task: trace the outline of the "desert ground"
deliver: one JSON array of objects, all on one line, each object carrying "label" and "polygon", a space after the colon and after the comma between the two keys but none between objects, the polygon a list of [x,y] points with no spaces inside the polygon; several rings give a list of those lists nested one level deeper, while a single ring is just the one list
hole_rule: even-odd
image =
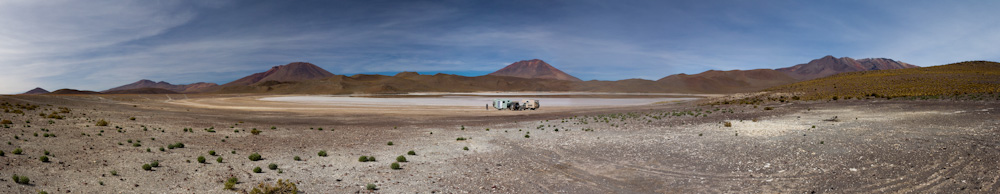
[{"label": "desert ground", "polygon": [[[1000,188],[1000,106],[996,101],[880,100],[797,101],[756,105],[701,105],[700,96],[673,95],[660,97],[611,95],[577,100],[602,103],[592,106],[555,103],[535,111],[502,111],[485,109],[483,105],[459,104],[452,106],[436,104],[427,98],[445,98],[438,95],[393,97],[391,101],[415,97],[425,105],[410,106],[405,103],[377,104],[378,100],[364,99],[364,103],[311,102],[295,96],[189,95],[28,95],[0,96],[0,100],[9,111],[0,114],[0,120],[12,121],[0,129],[0,149],[6,153],[0,157],[0,186],[2,193],[246,193],[260,183],[273,183],[280,179],[294,181],[301,193],[759,193],[997,193]],[[239,180],[232,191],[223,188],[230,176]],[[12,175],[30,177],[29,184],[14,183]],[[405,156],[407,162],[399,162],[401,169],[389,168],[398,156]],[[524,93],[524,97],[573,98],[569,96],[545,96]],[[142,166],[158,160],[159,166],[145,171]],[[247,156],[258,152],[263,160],[251,161]],[[359,162],[360,156],[375,156],[375,161]],[[108,126],[95,126],[102,119],[108,121]],[[184,147],[169,149],[174,143],[183,143]],[[605,98],[624,101],[586,101]],[[375,184],[377,190],[367,190],[367,184]],[[207,159],[203,164],[197,160],[200,155]],[[256,166],[264,169],[259,173],[252,172]],[[20,147],[22,154],[11,153]],[[276,163],[276,171],[267,167]],[[54,114],[63,118],[47,118]]]}]

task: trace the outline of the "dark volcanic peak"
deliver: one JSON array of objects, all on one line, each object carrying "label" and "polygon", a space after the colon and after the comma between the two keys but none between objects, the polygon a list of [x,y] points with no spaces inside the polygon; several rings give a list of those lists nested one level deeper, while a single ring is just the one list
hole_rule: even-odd
[{"label": "dark volcanic peak", "polygon": [[579,81],[583,81],[562,71],[554,67],[539,59],[535,59],[531,60],[527,60],[516,62],[488,75],[501,76],[507,76],[525,78],[553,79],[558,80]]},{"label": "dark volcanic peak", "polygon": [[[147,79],[143,79],[133,83],[113,88],[101,92],[104,93],[111,93],[115,91],[120,91],[141,89],[146,88],[156,88],[168,90],[177,93],[195,93],[208,91],[214,89],[214,87],[218,86],[217,84],[200,82],[186,85],[174,85],[164,81],[156,82]],[[151,91],[150,89],[145,91]]]},{"label": "dark volcanic peak", "polygon": [[226,84],[223,86],[250,85],[260,82],[267,81],[289,82],[287,81],[301,81],[326,78],[334,76],[335,75],[313,64],[305,62],[294,62],[285,65],[275,66],[267,71],[250,75]]},{"label": "dark volcanic peak", "polygon": [[42,88],[38,87],[37,87],[24,93],[23,94],[31,95],[34,94],[46,94],[50,92]]},{"label": "dark volcanic peak", "polygon": [[829,76],[840,73],[862,71],[877,70],[896,69],[915,68],[919,66],[884,58],[872,58],[856,60],[848,57],[837,58],[829,55],[822,58],[813,60],[808,63],[797,65],[790,67],[776,69],[800,80],[806,80]]}]

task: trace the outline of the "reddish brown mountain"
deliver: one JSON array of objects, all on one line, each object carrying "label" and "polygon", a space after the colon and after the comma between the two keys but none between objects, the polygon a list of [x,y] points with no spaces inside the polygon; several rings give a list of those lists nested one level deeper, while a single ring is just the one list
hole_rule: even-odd
[{"label": "reddish brown mountain", "polygon": [[294,62],[285,65],[275,66],[266,72],[256,73],[223,85],[224,86],[245,86],[268,81],[285,82],[311,80],[331,77],[335,75],[313,64],[305,62]]},{"label": "reddish brown mountain", "polygon": [[797,80],[784,73],[775,70],[767,69],[756,69],[754,70],[741,70],[721,71],[711,70],[692,75],[682,74],[671,75],[660,79],[656,81],[662,85],[659,87],[669,88],[675,92],[698,93],[725,93],[748,92],[760,90],[772,87],[796,82]]},{"label": "reddish brown mountain", "polygon": [[61,89],[48,93],[49,94],[102,94],[99,92],[89,91],[85,90],[67,89]]},{"label": "reddish brown mountain", "polygon": [[516,62],[488,75],[501,76],[507,76],[525,78],[551,79],[573,81],[583,81],[562,71],[557,69],[543,61],[538,59],[534,59],[532,60],[527,60]]},{"label": "reddish brown mountain", "polygon": [[37,87],[33,89],[22,94],[30,95],[39,94],[45,94],[50,93],[50,92],[46,90],[39,87]]},{"label": "reddish brown mountain", "polygon": [[[149,80],[144,79],[133,83],[109,89],[101,92],[104,93],[115,93],[115,91],[135,90],[136,91],[153,91],[151,90],[137,90],[135,89],[153,88],[157,88],[172,91],[175,93],[196,93],[203,92],[215,89],[218,85],[214,83],[209,83],[201,82],[185,85],[174,85],[164,81],[156,82]],[[157,93],[162,93],[162,91],[158,91]]]},{"label": "reddish brown mountain", "polygon": [[848,57],[837,58],[828,55],[822,58],[813,60],[808,63],[797,65],[790,67],[775,69],[778,71],[785,72],[790,76],[800,80],[806,80],[829,76],[840,73],[875,70],[896,69],[916,68],[917,66],[906,63],[884,58],[873,58],[856,60]]}]

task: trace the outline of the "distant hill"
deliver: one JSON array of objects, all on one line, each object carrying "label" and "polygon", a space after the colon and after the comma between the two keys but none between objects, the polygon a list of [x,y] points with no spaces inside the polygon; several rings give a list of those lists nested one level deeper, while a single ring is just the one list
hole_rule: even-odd
[{"label": "distant hill", "polygon": [[747,92],[756,91],[772,87],[796,82],[796,79],[782,72],[769,69],[756,69],[754,70],[741,70],[719,71],[712,70],[693,75],[681,74],[671,75],[660,79],[656,81],[666,88],[672,88],[679,92],[696,93],[726,93]]},{"label": "distant hill", "polygon": [[572,81],[583,81],[554,67],[539,59],[534,59],[532,60],[527,60],[516,62],[488,75],[499,76],[507,76],[525,78],[550,79]]},{"label": "distant hill", "polygon": [[179,92],[161,88],[140,88],[136,89],[118,90],[102,92],[104,94],[178,94]]},{"label": "distant hill", "polygon": [[955,95],[991,93],[1000,93],[1000,63],[985,61],[969,61],[938,66],[915,68],[854,72],[844,73],[822,78],[775,87],[767,90],[772,92],[785,93],[792,93],[806,100],[841,98],[888,97]]},{"label": "distant hill", "polygon": [[[164,81],[156,82],[149,80],[144,79],[133,83],[109,89],[101,92],[104,93],[112,93],[116,91],[133,90],[137,89],[150,88],[158,88],[167,90],[172,91],[175,93],[196,93],[208,91],[215,89],[218,85],[214,83],[209,83],[201,82],[185,85],[174,85]],[[153,91],[151,90],[145,90],[148,91]]]},{"label": "distant hill", "polygon": [[800,64],[790,67],[775,69],[778,71],[786,73],[790,76],[799,80],[807,80],[824,77],[840,73],[851,72],[877,70],[896,69],[917,68],[917,66],[906,63],[884,58],[873,58],[856,60],[848,57],[837,58],[828,55],[822,58],[813,60],[804,64]]},{"label": "distant hill", "polygon": [[267,71],[253,74],[223,85],[223,87],[234,86],[248,86],[266,81],[287,82],[311,80],[331,77],[335,75],[313,64],[305,62],[294,62],[285,65],[275,66]]},{"label": "distant hill", "polygon": [[24,93],[23,94],[29,95],[40,94],[44,94],[51,93],[43,88],[37,87]]},{"label": "distant hill", "polygon": [[61,89],[48,93],[49,94],[102,94],[99,92],[82,90],[70,89]]}]

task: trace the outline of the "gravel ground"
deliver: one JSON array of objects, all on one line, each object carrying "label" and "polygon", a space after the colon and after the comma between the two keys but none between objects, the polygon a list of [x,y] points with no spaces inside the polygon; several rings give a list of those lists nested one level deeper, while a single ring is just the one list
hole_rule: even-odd
[{"label": "gravel ground", "polygon": [[[6,193],[34,193],[42,190],[52,193],[242,193],[261,183],[285,179],[295,181],[301,193],[632,193],[856,193],[887,192],[958,193],[994,193],[1000,190],[1000,128],[1000,111],[996,102],[905,101],[860,101],[804,102],[763,105],[700,106],[693,103],[667,103],[652,105],[589,109],[558,109],[533,112],[509,112],[469,110],[451,112],[435,110],[330,111],[326,109],[282,109],[283,104],[268,108],[226,108],[226,102],[203,106],[152,95],[103,95],[95,96],[1,96],[0,103],[39,105],[35,110],[24,110],[25,114],[0,113],[0,119],[11,120],[10,128],[0,128],[1,151],[7,152],[0,159],[0,187]],[[395,158],[414,150],[398,171],[388,168]],[[59,113],[64,119],[42,118],[39,113],[50,113],[67,106],[71,113]],[[223,190],[223,182],[231,176],[240,179],[234,191]],[[199,104],[234,96],[192,96]],[[10,178],[15,174],[32,178],[30,184],[15,184]],[[161,166],[146,172],[140,166],[157,159]],[[158,150],[178,141],[185,144],[185,148]],[[256,152],[263,156],[263,161],[250,161],[246,156]],[[377,157],[375,162],[358,162],[361,155]],[[109,126],[93,126],[100,118],[110,122]],[[47,149],[51,162],[38,161]],[[269,163],[277,164],[282,172],[266,169]],[[368,191],[363,186],[370,183],[378,186],[378,190]],[[203,165],[195,159],[204,155],[209,161]],[[11,153],[16,147],[25,150],[20,156]],[[317,155],[321,149],[329,153],[325,158]],[[249,132],[254,128],[263,131],[257,136]],[[262,173],[251,172],[254,167],[264,168]]]}]

